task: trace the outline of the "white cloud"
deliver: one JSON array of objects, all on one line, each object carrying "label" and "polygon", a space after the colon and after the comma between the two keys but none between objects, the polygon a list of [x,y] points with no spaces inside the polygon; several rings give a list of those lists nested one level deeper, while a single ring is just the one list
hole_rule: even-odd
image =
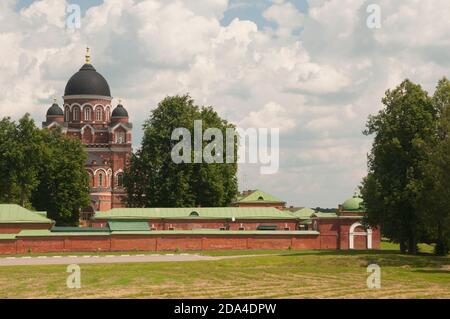
[{"label": "white cloud", "polygon": [[292,3],[281,0],[276,0],[273,5],[266,9],[263,13],[263,17],[268,20],[275,22],[278,26],[277,35],[283,37],[290,36],[293,31],[302,26],[304,18],[304,16]]},{"label": "white cloud", "polygon": [[240,126],[244,128],[278,128],[282,132],[288,131],[294,128],[296,124],[294,120],[286,115],[288,114],[285,108],[278,104],[274,102],[268,102],[261,110],[252,112],[240,122]]}]

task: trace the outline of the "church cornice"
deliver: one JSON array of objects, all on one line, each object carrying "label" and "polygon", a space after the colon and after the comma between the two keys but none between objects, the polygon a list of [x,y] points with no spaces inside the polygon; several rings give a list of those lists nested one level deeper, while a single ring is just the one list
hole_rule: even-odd
[{"label": "church cornice", "polygon": [[61,97],[65,100],[63,101],[70,100],[81,100],[79,99],[86,100],[103,100],[112,101],[113,97],[108,96],[92,95],[70,95],[66,96],[63,96]]}]

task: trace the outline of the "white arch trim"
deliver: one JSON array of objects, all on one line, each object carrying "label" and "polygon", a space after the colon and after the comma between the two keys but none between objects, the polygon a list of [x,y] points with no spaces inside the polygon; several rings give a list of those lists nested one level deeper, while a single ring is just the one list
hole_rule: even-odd
[{"label": "white arch trim", "polygon": [[123,173],[124,171],[122,169],[118,169],[120,170],[115,171],[114,176],[116,177],[119,173]]},{"label": "white arch trim", "polygon": [[113,132],[119,127],[121,127],[127,131],[127,132],[131,130],[130,128],[126,126],[122,123],[119,123],[117,124],[108,130],[111,132]]},{"label": "white arch trim", "polygon": [[349,249],[354,249],[354,236],[366,236],[367,238],[367,247],[368,249],[372,249],[372,229],[368,228],[366,232],[355,232],[355,229],[360,226],[365,227],[359,222],[355,222],[355,223],[351,225],[349,232]]},{"label": "white arch trim", "polygon": [[89,127],[91,130],[92,135],[94,135],[95,131],[96,131],[94,127],[93,128],[90,124],[86,124],[82,127],[81,132],[81,134],[84,134],[84,131],[86,127]]},{"label": "white arch trim", "polygon": [[94,171],[94,175],[98,175],[97,174],[98,171],[104,171],[102,172],[106,175],[108,175],[106,170],[103,168],[98,168]]},{"label": "white arch trim", "polygon": [[105,182],[106,186],[108,186],[110,182],[110,174],[108,174],[109,169],[107,172],[106,170],[102,168],[99,168],[94,171],[94,176],[98,177],[98,171],[102,171],[100,172],[104,173],[104,184]]}]

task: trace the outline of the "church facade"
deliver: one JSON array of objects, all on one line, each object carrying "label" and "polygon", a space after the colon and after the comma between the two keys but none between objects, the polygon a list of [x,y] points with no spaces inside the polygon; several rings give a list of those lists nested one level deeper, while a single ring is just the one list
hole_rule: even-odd
[{"label": "church facade", "polygon": [[80,139],[85,146],[88,156],[86,164],[86,169],[89,175],[91,190],[90,195],[92,204],[82,212],[81,218],[87,220],[97,211],[103,211],[123,207],[126,193],[123,187],[123,176],[125,168],[129,162],[132,149],[132,128],[127,111],[120,101],[118,105],[113,107],[112,102],[113,98],[111,94],[109,85],[105,78],[94,68],[90,61],[89,49],[87,49],[85,65],[69,79],[66,85],[63,98],[63,107],[59,106],[56,102],[48,109],[43,127],[49,128],[60,127],[65,134],[74,138]]}]

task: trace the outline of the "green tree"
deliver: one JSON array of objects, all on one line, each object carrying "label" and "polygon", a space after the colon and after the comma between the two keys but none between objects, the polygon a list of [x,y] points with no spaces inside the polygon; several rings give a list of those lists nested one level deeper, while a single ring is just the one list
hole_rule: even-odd
[{"label": "green tree", "polygon": [[[131,158],[130,166],[126,171],[124,182],[128,195],[127,204],[132,207],[167,207],[224,206],[229,205],[234,198],[237,191],[237,181],[236,177],[237,165],[233,163],[194,163],[194,149],[190,153],[191,163],[173,163],[171,156],[172,149],[179,142],[171,139],[172,133],[176,128],[186,128],[194,137],[194,120],[202,120],[203,131],[209,128],[219,128],[224,136],[227,128],[235,127],[219,117],[212,107],[200,107],[195,105],[189,95],[166,97],[152,113],[150,117],[144,124],[144,135],[141,147]],[[234,152],[237,148],[238,143],[234,142]],[[210,142],[204,141],[203,147]],[[222,158],[226,158],[226,149]]]},{"label": "green tree", "polygon": [[428,145],[428,158],[424,166],[426,174],[425,185],[422,202],[423,208],[427,213],[425,233],[427,241],[436,242],[435,253],[439,255],[444,255],[448,254],[450,246],[450,81],[444,77],[439,82],[433,97],[433,102],[438,112],[438,118],[435,137]]},{"label": "green tree", "polygon": [[16,128],[15,123],[10,120],[10,118],[3,118],[0,122],[0,181],[1,179],[0,188],[0,203],[11,203],[18,202],[17,194],[18,194],[16,178],[13,171],[14,159],[14,154],[16,150],[16,138],[15,140]]},{"label": "green tree", "polygon": [[41,131],[45,148],[42,158],[43,163],[38,175],[39,183],[32,195],[32,203],[35,208],[39,210],[46,210],[48,213],[48,217],[56,221],[57,225],[65,226],[72,225],[77,225],[79,218],[79,213],[81,208],[86,207],[89,203],[89,193],[90,189],[88,175],[84,167],[87,156],[83,146],[79,140],[68,137],[56,129],[49,130],[45,129]]},{"label": "green tree", "polygon": [[80,141],[67,137],[58,130],[39,130],[28,113],[16,123],[9,118],[5,118],[0,121],[0,180],[0,202],[7,203],[15,203],[28,208],[48,211],[48,217],[54,219],[58,225],[76,225],[80,209],[89,203],[89,189],[88,176],[84,166],[86,158],[86,153]]},{"label": "green tree", "polygon": [[388,90],[382,101],[385,106],[376,116],[370,116],[367,124],[366,135],[375,134],[371,152],[368,158],[368,176],[364,179],[361,192],[367,209],[366,220],[369,225],[375,226],[380,225],[384,235],[399,243],[402,251],[417,254],[417,244],[421,231],[425,226],[426,214],[421,208],[421,194],[424,189],[424,174],[423,164],[427,159],[426,146],[434,136],[437,113],[431,99],[424,89],[408,80],[406,80],[393,90]]},{"label": "green tree", "polygon": [[37,175],[41,162],[43,147],[40,133],[33,120],[31,119],[29,114],[24,115],[17,124],[8,118],[4,118],[0,125],[1,129],[0,156],[0,165],[2,172],[2,180],[4,192],[0,196],[1,201],[6,202],[17,203],[25,207],[31,207],[30,196],[39,183]]}]

